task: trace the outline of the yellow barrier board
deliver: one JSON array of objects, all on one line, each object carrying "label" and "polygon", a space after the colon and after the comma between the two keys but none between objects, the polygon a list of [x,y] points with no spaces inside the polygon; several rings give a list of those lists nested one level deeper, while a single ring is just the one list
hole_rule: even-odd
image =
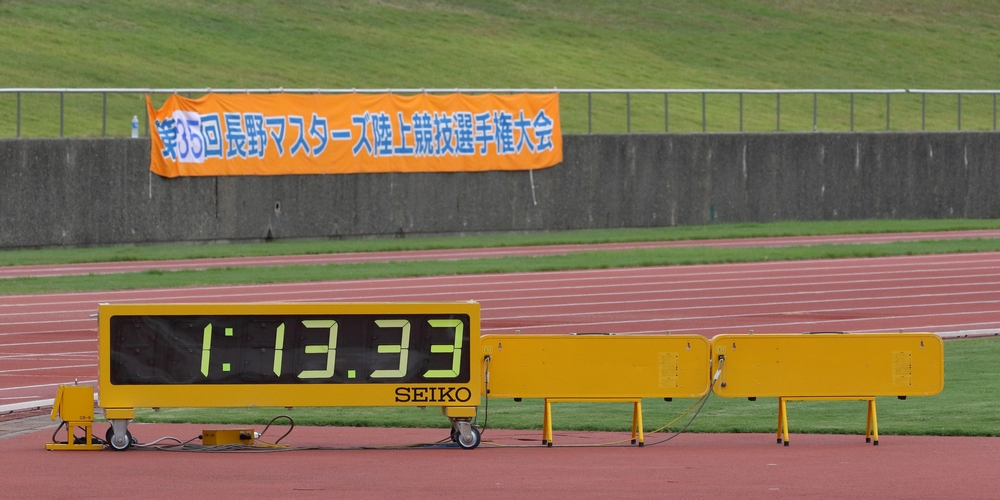
[{"label": "yellow barrier board", "polygon": [[692,335],[487,335],[482,338],[483,355],[489,357],[486,367],[489,374],[489,396],[508,398],[585,398],[700,397],[709,390],[709,342],[702,336]]},{"label": "yellow barrier board", "polygon": [[147,304],[101,305],[99,311],[99,406],[111,410],[144,407],[335,406],[420,406],[473,407],[479,405],[481,380],[480,304],[464,303],[315,304]]},{"label": "yellow barrier board", "polygon": [[931,396],[942,391],[944,380],[943,341],[933,333],[852,333],[848,334],[761,334],[719,335],[712,339],[713,358],[725,357],[721,375],[713,390],[718,395],[724,397],[859,397],[886,396]]}]

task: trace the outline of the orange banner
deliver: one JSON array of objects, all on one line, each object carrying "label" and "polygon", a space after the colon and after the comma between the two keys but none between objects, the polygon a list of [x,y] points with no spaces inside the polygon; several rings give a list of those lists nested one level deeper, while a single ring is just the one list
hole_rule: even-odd
[{"label": "orange banner", "polygon": [[158,111],[147,97],[152,145],[150,169],[163,177],[198,176],[317,174],[390,172],[441,172],[540,169],[562,162],[562,146],[558,93],[505,95],[444,95],[344,94],[334,95],[266,94],[210,94],[195,100],[172,94]]}]

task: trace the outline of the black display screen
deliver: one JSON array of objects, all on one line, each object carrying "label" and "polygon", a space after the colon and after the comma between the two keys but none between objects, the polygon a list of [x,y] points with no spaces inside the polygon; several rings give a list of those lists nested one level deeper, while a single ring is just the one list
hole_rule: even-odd
[{"label": "black display screen", "polygon": [[466,314],[321,315],[207,315],[191,316],[157,315],[117,316],[110,317],[110,382],[117,385],[227,384],[278,384],[467,383],[470,379],[470,318]]}]

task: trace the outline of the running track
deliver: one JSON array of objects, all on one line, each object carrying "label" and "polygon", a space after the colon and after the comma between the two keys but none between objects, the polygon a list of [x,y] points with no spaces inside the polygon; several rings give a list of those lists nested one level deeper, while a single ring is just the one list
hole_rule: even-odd
[{"label": "running track", "polygon": [[363,302],[478,301],[482,306],[482,333],[562,333],[581,332],[646,333],[696,333],[711,337],[719,333],[831,331],[930,331],[946,336],[1000,333],[1000,253],[972,254],[595,270],[540,273],[452,276],[263,285],[14,296],[0,297],[0,409],[9,409],[52,398],[59,382],[95,383],[97,372],[96,310],[99,303],[164,302]]},{"label": "running track", "polygon": [[[488,498],[549,497],[597,498],[708,497],[995,498],[993,478],[1000,451],[996,438],[886,436],[879,447],[866,446],[859,436],[795,436],[792,447],[775,446],[773,434],[685,434],[665,445],[642,448],[489,448],[538,442],[538,432],[491,430],[480,450],[345,451],[239,454],[129,452],[92,454],[45,452],[42,446],[52,431],[45,430],[0,440],[1,496],[116,498],[198,496],[252,498],[439,498],[443,496]],[[928,330],[947,335],[994,334],[1000,329],[1000,253],[470,276],[1,297],[0,309],[0,404],[52,398],[55,384],[76,378],[91,384],[96,377],[96,320],[90,317],[99,302],[414,301],[478,300],[483,308],[482,332],[694,332],[709,336],[724,332],[866,331]],[[367,446],[439,440],[441,429],[311,428],[297,428],[286,442],[293,445]],[[143,442],[165,435],[193,437],[203,426],[135,424],[130,429]],[[559,433],[559,443],[593,443],[619,440],[621,435],[602,433]]]}]

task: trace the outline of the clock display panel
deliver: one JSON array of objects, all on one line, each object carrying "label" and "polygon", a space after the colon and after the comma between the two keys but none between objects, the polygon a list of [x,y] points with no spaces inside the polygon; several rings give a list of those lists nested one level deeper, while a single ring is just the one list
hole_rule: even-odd
[{"label": "clock display panel", "polygon": [[109,325],[109,382],[115,385],[266,384],[452,384],[470,382],[470,318],[468,314],[409,313],[405,314],[281,314],[113,315]]}]

